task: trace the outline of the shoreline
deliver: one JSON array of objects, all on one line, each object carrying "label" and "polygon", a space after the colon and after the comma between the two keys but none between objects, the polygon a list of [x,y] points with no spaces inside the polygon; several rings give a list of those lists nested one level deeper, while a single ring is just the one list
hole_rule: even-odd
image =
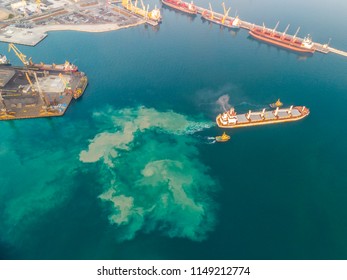
[{"label": "shoreline", "polygon": [[137,22],[121,26],[117,23],[105,24],[92,24],[76,25],[68,24],[70,25],[62,24],[46,25],[40,26],[36,26],[30,29],[21,28],[15,27],[10,26],[0,30],[0,42],[17,44],[31,46],[35,46],[47,37],[49,32],[56,31],[72,31],[94,33],[98,33],[114,31],[126,28],[130,28],[146,23],[144,20],[139,19]]},{"label": "shoreline", "polygon": [[77,31],[84,32],[97,33],[113,31],[121,29],[126,28],[134,27],[145,23],[146,22],[141,20],[139,22],[122,26],[120,26],[116,23],[112,24],[100,24],[94,25],[96,24],[84,25],[50,25],[40,26],[32,28],[32,31],[35,32],[41,33],[45,33],[53,31]]}]

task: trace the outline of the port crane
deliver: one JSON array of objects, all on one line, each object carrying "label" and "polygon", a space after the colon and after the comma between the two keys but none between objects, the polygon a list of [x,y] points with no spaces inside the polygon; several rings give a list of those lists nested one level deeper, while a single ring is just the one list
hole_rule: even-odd
[{"label": "port crane", "polygon": [[30,85],[32,92],[35,92],[35,90],[32,82],[29,76],[28,72],[25,72],[25,74],[26,78]]},{"label": "port crane", "polygon": [[37,13],[41,13],[42,12],[41,9],[41,0],[36,0],[36,4],[37,8],[35,9],[37,9]]},{"label": "port crane", "polygon": [[12,50],[25,66],[33,65],[32,64],[31,59],[30,57],[28,61],[26,58],[26,54],[25,56],[12,42],[11,44],[10,42],[8,51],[10,52]]}]

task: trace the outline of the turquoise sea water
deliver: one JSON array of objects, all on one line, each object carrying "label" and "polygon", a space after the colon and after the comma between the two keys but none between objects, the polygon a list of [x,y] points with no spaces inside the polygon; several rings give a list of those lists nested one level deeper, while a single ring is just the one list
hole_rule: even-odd
[{"label": "turquoise sea water", "polygon": [[[347,259],[347,142],[345,109],[347,102],[347,58],[316,53],[312,56],[303,56],[250,39],[246,31],[233,32],[163,7],[163,22],[158,29],[143,26],[106,33],[51,32],[47,39],[34,48],[20,46],[21,50],[35,61],[63,62],[67,57],[89,76],[89,85],[83,97],[72,104],[63,118],[0,122],[0,258],[5,259]],[[347,51],[346,24],[347,2],[335,0],[319,4],[315,1],[238,0],[225,2],[244,19],[273,26],[280,20],[280,31],[291,23],[290,34],[301,25],[301,36],[310,33],[315,41],[325,43],[332,37],[331,45]],[[231,141],[217,145],[211,138],[222,133],[214,123],[215,117],[222,109],[221,99],[241,112],[262,108],[280,98],[287,105],[306,105],[311,111],[309,117],[299,122],[270,126],[245,128],[230,131]],[[216,10],[222,11],[219,0],[211,3]],[[207,7],[208,1],[199,0],[197,4]],[[0,52],[6,52],[6,44],[0,44]],[[10,59],[16,63],[16,58],[9,54]]]}]

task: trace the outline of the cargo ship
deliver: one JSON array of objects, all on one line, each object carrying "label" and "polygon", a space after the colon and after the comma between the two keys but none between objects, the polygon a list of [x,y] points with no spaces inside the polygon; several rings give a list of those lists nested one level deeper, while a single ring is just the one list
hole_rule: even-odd
[{"label": "cargo ship", "polygon": [[78,67],[66,60],[64,64],[45,64],[41,62],[42,63],[33,63],[31,58],[27,59],[25,54],[23,54],[13,43],[9,43],[9,52],[12,50],[26,67],[36,70],[54,71],[59,72],[76,72],[78,71]]},{"label": "cargo ship", "polygon": [[66,60],[64,64],[45,64],[41,62],[42,63],[33,63],[30,59],[29,63],[29,66],[35,67],[41,70],[55,71],[62,72],[76,72],[78,71],[78,67]]},{"label": "cargo ship", "polygon": [[234,18],[228,17],[228,14],[230,10],[230,7],[227,11],[226,9],[223,1],[222,5],[224,10],[224,15],[216,13],[212,10],[212,6],[209,2],[209,6],[210,10],[204,10],[201,14],[204,19],[214,23],[220,25],[233,29],[239,29],[241,24],[241,22],[238,16]]},{"label": "cargo ship", "polygon": [[149,11],[149,6],[145,7],[142,0],[140,0],[141,2],[142,8],[137,7],[137,0],[136,0],[134,5],[131,0],[122,0],[121,4],[125,9],[138,16],[146,20],[146,22],[147,22],[152,25],[156,25],[161,22],[161,15],[160,10],[155,7],[152,11]]},{"label": "cargo ship", "polygon": [[191,14],[196,15],[198,11],[197,10],[196,6],[192,3],[194,2],[189,3],[179,0],[162,0],[162,3],[170,7],[181,11],[187,13]]},{"label": "cargo ship", "polygon": [[233,29],[240,29],[240,21],[238,17],[238,15],[236,18],[232,19],[228,18],[220,17],[213,16],[211,12],[207,10],[206,10],[202,12],[202,16],[204,19],[216,24],[220,25]]},{"label": "cargo ship", "polygon": [[267,111],[264,109],[259,112],[250,112],[243,114],[237,114],[233,108],[221,114],[216,117],[216,122],[219,127],[224,128],[233,128],[254,126],[287,122],[297,121],[304,118],[309,115],[310,112],[309,109],[304,106],[290,106],[290,108],[286,108],[280,109],[278,106],[275,110]]},{"label": "cargo ship", "polygon": [[277,32],[276,30],[277,24],[274,29],[269,29],[264,26],[263,27],[255,26],[248,32],[253,37],[259,40],[281,47],[294,51],[304,53],[314,53],[315,51],[314,45],[312,39],[309,35],[303,39],[297,38],[300,27],[297,31],[294,36],[289,35],[285,34],[289,27],[289,24],[284,32]]},{"label": "cargo ship", "polygon": [[4,66],[11,65],[10,62],[5,55],[0,54],[0,65]]}]

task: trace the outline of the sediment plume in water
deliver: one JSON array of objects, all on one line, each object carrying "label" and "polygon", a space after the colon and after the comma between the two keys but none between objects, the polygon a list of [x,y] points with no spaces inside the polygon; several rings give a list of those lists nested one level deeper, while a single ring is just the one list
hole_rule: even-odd
[{"label": "sediment plume in water", "polygon": [[141,107],[136,109],[111,110],[106,113],[96,113],[94,117],[108,123],[108,129],[96,135],[90,142],[87,148],[80,153],[80,161],[85,163],[102,162],[103,167],[100,172],[100,177],[103,182],[104,189],[99,198],[103,201],[109,212],[108,220],[119,229],[117,239],[122,240],[128,240],[134,238],[139,231],[146,232],[158,230],[166,236],[187,238],[197,241],[204,240],[214,228],[216,204],[211,195],[216,189],[216,182],[207,174],[208,168],[199,159],[199,152],[195,145],[198,141],[193,134],[204,129],[211,127],[213,123],[189,120],[186,116],[171,111],[165,112],[160,112],[154,109]]}]

